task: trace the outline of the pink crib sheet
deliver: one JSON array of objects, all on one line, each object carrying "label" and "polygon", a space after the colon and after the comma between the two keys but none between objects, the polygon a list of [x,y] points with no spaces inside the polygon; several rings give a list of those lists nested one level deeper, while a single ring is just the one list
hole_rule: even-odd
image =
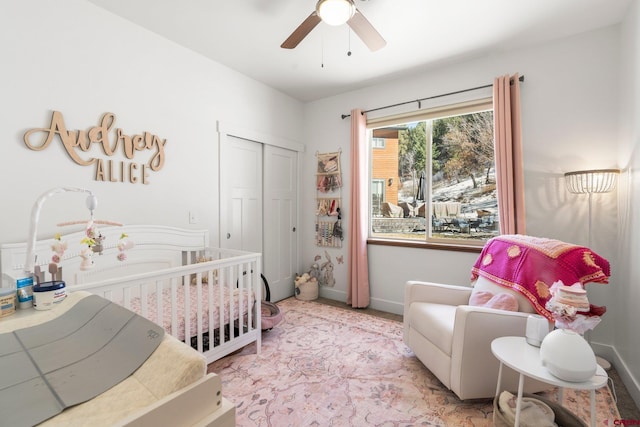
[{"label": "pink crib sheet", "polygon": [[[230,324],[231,320],[236,320],[240,318],[239,312],[242,311],[241,316],[247,315],[248,311],[253,308],[254,300],[254,293],[248,290],[230,289],[226,286],[211,285],[213,300],[211,317],[209,311],[209,284],[202,284],[202,332],[208,332],[211,318],[211,328],[216,329],[220,327],[220,313],[222,309],[222,325]],[[143,314],[142,305],[140,297],[132,297],[129,309],[162,326],[168,333],[181,340],[185,341],[185,329],[186,319],[185,312],[186,302],[184,285],[178,285],[175,292],[176,320],[175,331],[172,327],[172,292],[170,288],[163,289],[162,296],[162,317],[161,322],[158,314],[157,293],[152,293],[147,296],[147,313]],[[190,337],[197,336],[198,332],[198,296],[197,285],[191,283],[189,287],[188,297],[189,301]],[[233,306],[233,319],[231,319],[231,310]],[[222,287],[222,299],[220,294]]]}]

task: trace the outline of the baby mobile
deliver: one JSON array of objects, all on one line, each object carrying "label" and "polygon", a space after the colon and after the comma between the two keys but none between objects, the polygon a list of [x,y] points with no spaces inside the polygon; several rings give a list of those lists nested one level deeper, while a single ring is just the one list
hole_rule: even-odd
[{"label": "baby mobile", "polygon": [[[122,224],[110,221],[94,220],[93,214],[98,202],[97,197],[88,189],[73,187],[56,187],[45,192],[38,197],[32,208],[30,225],[25,257],[24,272],[28,275],[33,277],[37,283],[44,283],[45,274],[37,264],[37,256],[35,249],[38,223],[41,210],[44,202],[53,196],[64,193],[71,192],[89,193],[85,204],[90,212],[90,219],[86,221],[75,221],[57,224],[63,226],[77,224],[86,224],[84,236],[81,240],[81,244],[86,245],[79,254],[82,258],[80,269],[85,270],[93,267],[93,254],[97,252],[101,254],[104,248],[103,244],[104,236],[97,230],[96,223],[122,226]],[[62,280],[62,270],[58,265],[65,259],[70,259],[78,253],[66,254],[69,245],[63,240],[61,234],[57,233],[54,238],[54,243],[50,246],[53,253],[48,268],[54,282]],[[118,251],[117,259],[122,260],[126,259],[125,251],[134,247],[133,242],[129,241],[126,233],[122,233],[117,245]]]},{"label": "baby mobile", "polygon": [[[81,224],[86,224],[84,237],[79,241],[83,246],[79,254],[82,259],[79,269],[85,271],[94,267],[93,255],[96,254],[102,255],[105,248],[104,240],[107,238],[98,229],[97,224],[115,226],[122,226],[123,224],[118,222],[103,220],[94,220],[93,216],[87,221],[75,221],[60,223],[56,225],[60,227]],[[128,234],[123,232],[115,246],[118,251],[116,260],[125,261],[127,257],[126,251],[134,247],[134,242],[130,240]],[[52,264],[58,265],[63,258],[65,252],[68,246],[67,242],[63,242],[59,232],[55,237],[56,242],[51,246],[54,253],[52,257]],[[54,268],[50,265],[50,271]]]}]

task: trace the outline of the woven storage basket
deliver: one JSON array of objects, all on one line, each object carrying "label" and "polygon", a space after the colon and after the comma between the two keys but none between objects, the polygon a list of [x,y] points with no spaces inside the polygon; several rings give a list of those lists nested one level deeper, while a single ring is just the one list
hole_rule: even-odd
[{"label": "woven storage basket", "polygon": [[[548,405],[553,411],[555,415],[555,422],[560,427],[588,427],[586,423],[570,411],[556,402],[534,394],[523,393],[523,397],[534,398]],[[495,427],[513,427],[513,425],[507,420],[502,412],[500,412],[498,405],[498,397],[495,397],[493,404],[493,422]]]},{"label": "woven storage basket", "polygon": [[314,300],[318,298],[318,284],[317,279],[313,281],[308,281],[299,285],[296,290],[296,294],[295,297],[300,300],[306,300],[304,301]]}]

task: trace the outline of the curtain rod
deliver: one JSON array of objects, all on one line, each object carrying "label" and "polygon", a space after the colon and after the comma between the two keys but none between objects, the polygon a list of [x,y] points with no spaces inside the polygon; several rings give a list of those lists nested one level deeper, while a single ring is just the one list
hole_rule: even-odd
[{"label": "curtain rod", "polygon": [[[491,87],[494,85],[492,84],[485,85],[476,87],[447,93],[419,99],[410,101],[403,102],[385,106],[367,110],[366,110],[361,113],[366,113],[385,109],[404,105],[416,102],[418,103],[418,108],[421,108],[421,102],[427,100],[443,97],[481,89]],[[342,114],[340,118],[344,119],[351,116],[350,114]],[[524,75],[519,76],[519,81],[522,82],[524,81]]]}]

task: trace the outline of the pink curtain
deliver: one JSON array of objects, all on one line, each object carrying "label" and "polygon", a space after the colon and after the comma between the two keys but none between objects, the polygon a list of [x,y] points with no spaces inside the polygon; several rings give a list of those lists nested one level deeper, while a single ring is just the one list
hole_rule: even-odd
[{"label": "pink curtain", "polygon": [[516,74],[510,77],[507,75],[498,77],[494,80],[493,91],[496,176],[499,205],[500,234],[526,234],[525,221],[524,194],[524,182],[521,127],[519,75]]},{"label": "pink curtain", "polygon": [[368,205],[367,161],[366,116],[360,109],[353,109],[351,113],[351,141],[350,164],[351,181],[350,196],[350,209],[349,226],[347,230],[349,234],[348,245],[349,260],[348,265],[348,277],[349,283],[347,291],[347,303],[355,308],[366,308],[370,302],[370,295],[368,273],[367,238],[368,234]]}]

